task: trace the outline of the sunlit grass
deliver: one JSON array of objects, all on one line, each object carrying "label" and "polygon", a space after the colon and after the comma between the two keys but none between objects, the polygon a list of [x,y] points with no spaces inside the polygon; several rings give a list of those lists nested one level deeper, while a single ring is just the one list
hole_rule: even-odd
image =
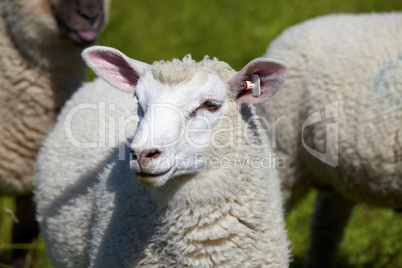
[{"label": "sunlit grass", "polygon": [[[365,267],[376,268],[400,268],[402,263],[402,214],[395,213],[393,210],[376,208],[361,204],[355,207],[351,218],[346,229],[344,238],[339,249],[336,267],[352,267],[361,268]],[[303,267],[306,253],[309,243],[309,237],[310,231],[309,227],[311,215],[314,209],[316,192],[314,190],[287,217],[288,234],[292,244],[294,258],[294,262],[291,267]]]},{"label": "sunlit grass", "polygon": [[28,250],[27,258],[26,267],[39,268],[52,268],[46,257],[44,241],[40,238],[38,243],[30,244],[11,244],[11,234],[12,226],[15,217],[13,211],[15,211],[14,204],[11,197],[1,197],[0,200],[0,268],[11,268],[10,262],[11,254],[12,249],[24,249]]},{"label": "sunlit grass", "polygon": [[10,257],[10,249],[7,249],[6,246],[11,240],[11,231],[12,221],[13,223],[12,217],[9,213],[9,211],[13,211],[14,210],[14,206],[12,202],[11,198],[3,197],[4,198],[0,198],[0,265],[4,265]]}]

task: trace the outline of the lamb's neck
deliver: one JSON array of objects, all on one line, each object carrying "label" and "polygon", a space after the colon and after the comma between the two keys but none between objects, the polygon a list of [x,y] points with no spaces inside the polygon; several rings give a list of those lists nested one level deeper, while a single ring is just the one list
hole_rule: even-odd
[{"label": "lamb's neck", "polygon": [[[251,166],[253,164],[258,165],[259,158],[258,157],[263,149],[257,149],[247,150],[245,145],[241,150],[227,152],[218,156],[212,154],[208,157],[204,158],[205,164],[205,169],[196,174],[180,176],[172,179],[163,187],[151,191],[151,195],[160,209],[182,209],[199,210],[200,207],[209,208],[213,210],[220,206],[226,206],[227,203],[236,199],[238,194],[246,188],[254,185],[254,182],[249,179],[257,179],[264,176],[261,169],[257,168],[253,170]],[[205,212],[207,214],[213,211]]]},{"label": "lamb's neck", "polygon": [[152,196],[160,208],[167,207],[196,207],[214,203],[216,204],[225,202],[225,199],[229,197],[230,192],[236,188],[240,183],[237,178],[227,178],[224,171],[208,169],[210,170],[205,170],[201,173],[176,177],[169,182],[163,188],[154,190],[152,192]]},{"label": "lamb's neck", "polygon": [[175,260],[177,256],[182,256],[183,263],[190,262],[189,266],[197,265],[190,260],[198,259],[217,267],[225,265],[231,266],[223,256],[232,252],[239,254],[239,260],[244,263],[253,255],[257,244],[261,238],[258,234],[267,225],[266,216],[268,210],[266,200],[268,193],[264,178],[259,172],[249,171],[234,168],[229,174],[227,169],[209,169],[198,175],[180,177],[173,181],[170,190],[165,192],[164,200],[159,199],[159,205],[158,221],[155,232],[158,233],[150,252],[159,252],[165,258],[171,258]]}]

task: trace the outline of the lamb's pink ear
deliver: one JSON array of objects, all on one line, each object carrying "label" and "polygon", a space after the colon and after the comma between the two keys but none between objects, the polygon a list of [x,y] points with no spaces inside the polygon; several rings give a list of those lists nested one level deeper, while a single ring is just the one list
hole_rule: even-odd
[{"label": "lamb's pink ear", "polygon": [[[290,70],[290,66],[286,63],[277,59],[267,58],[257,58],[248,63],[244,68],[233,76],[229,83],[234,100],[239,104],[250,103],[258,103],[268,99],[276,93],[284,81]],[[260,78],[261,95],[257,96],[253,95],[251,90],[246,90],[243,84],[247,81],[252,81],[252,75],[257,74]]]},{"label": "lamb's pink ear", "polygon": [[100,77],[116,88],[129,92],[134,92],[137,83],[144,69],[148,67],[149,65],[145,63],[131,59],[118,50],[113,48],[101,46],[93,46],[86,49],[82,52],[82,57],[90,68]]}]

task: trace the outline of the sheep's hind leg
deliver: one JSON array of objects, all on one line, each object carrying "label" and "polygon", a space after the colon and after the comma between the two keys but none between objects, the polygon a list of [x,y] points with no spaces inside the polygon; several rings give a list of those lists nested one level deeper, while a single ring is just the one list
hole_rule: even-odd
[{"label": "sheep's hind leg", "polygon": [[339,244],[343,237],[344,230],[350,217],[353,208],[355,203],[347,199],[335,192],[318,192],[316,208],[312,218],[311,227],[311,241],[306,263],[306,267],[331,267],[334,262]]},{"label": "sheep's hind leg", "polygon": [[[18,244],[28,244],[36,241],[38,237],[39,233],[39,227],[37,222],[35,219],[35,208],[31,192],[30,194],[19,196],[15,198],[16,202],[16,215],[19,222],[14,224],[14,227],[12,237],[12,242]],[[26,257],[29,250],[23,249],[17,249],[19,248],[13,250],[12,255],[12,266],[15,268],[31,267],[26,265]]]}]

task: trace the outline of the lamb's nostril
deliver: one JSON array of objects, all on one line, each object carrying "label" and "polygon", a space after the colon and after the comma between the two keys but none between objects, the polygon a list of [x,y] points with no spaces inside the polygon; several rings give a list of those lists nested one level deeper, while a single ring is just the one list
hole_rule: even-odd
[{"label": "lamb's nostril", "polygon": [[154,159],[160,156],[161,154],[161,152],[159,150],[155,149],[150,149],[152,150],[147,150],[141,153],[141,158],[144,159]]}]

